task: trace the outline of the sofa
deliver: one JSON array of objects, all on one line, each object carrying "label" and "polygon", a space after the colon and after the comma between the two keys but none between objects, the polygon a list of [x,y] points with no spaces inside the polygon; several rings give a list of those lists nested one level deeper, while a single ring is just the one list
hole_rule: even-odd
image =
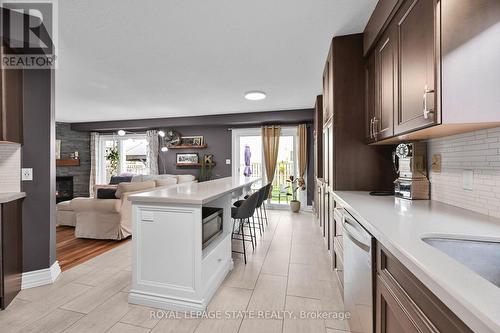
[{"label": "sofa", "polygon": [[109,189],[117,189],[113,198],[109,199],[89,198],[76,198],[68,202],[62,202],[57,205],[57,221],[58,225],[72,225],[67,222],[69,221],[75,225],[75,237],[80,238],[103,239],[121,240],[131,235],[132,231],[132,207],[128,197],[133,194],[150,191],[156,188],[164,188],[174,186],[179,183],[196,182],[195,177],[190,175],[158,175],[143,177],[134,179],[130,182],[123,182],[116,185],[96,185],[96,193],[100,188]]}]

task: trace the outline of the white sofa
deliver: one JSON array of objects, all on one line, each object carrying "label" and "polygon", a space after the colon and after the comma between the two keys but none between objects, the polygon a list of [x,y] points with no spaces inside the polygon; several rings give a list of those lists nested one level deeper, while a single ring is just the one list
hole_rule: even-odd
[{"label": "white sofa", "polygon": [[[69,202],[64,202],[57,205],[58,225],[67,225],[68,220],[74,221],[75,227],[75,237],[80,238],[103,239],[111,239],[118,240],[123,239],[131,235],[132,231],[131,219],[132,209],[128,196],[138,193],[149,191],[158,187],[166,187],[175,186],[179,181],[183,183],[196,181],[195,177],[190,175],[161,175],[157,176],[147,176],[146,180],[139,178],[129,183],[126,182],[115,185],[116,189],[116,199],[76,198]],[[110,188],[110,185],[96,185],[96,190],[100,187],[106,188]],[[73,220],[69,217],[70,213],[74,216]]]}]

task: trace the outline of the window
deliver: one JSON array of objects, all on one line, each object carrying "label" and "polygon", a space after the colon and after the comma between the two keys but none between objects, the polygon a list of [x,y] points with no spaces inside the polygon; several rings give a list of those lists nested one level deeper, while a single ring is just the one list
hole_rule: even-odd
[{"label": "window", "polygon": [[98,167],[97,183],[101,184],[105,184],[109,183],[111,176],[125,173],[136,174],[149,174],[149,164],[147,160],[148,144],[145,134],[128,134],[124,136],[104,135],[99,136]]}]

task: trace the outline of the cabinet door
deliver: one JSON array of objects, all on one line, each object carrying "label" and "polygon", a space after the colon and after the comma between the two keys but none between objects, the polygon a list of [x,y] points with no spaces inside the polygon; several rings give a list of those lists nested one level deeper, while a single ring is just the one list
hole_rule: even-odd
[{"label": "cabinet door", "polygon": [[435,82],[435,30],[434,16],[435,0],[407,0],[399,10],[395,17],[398,44],[397,46],[398,52],[399,76],[398,80],[399,102],[395,122],[395,134],[399,134],[435,124],[437,118],[434,111],[436,105]]},{"label": "cabinet door", "polygon": [[1,207],[0,221],[1,247],[1,266],[2,286],[1,308],[5,309],[18,293],[21,289],[22,259],[22,222],[21,211],[22,199],[0,205]]},{"label": "cabinet door", "polygon": [[333,97],[332,74],[331,51],[330,47],[330,51],[327,57],[323,73],[323,121],[324,123],[328,122],[333,114]]},{"label": "cabinet door", "polygon": [[375,83],[375,55],[376,54],[372,53],[367,60],[365,67],[365,135],[367,142],[373,142],[375,137],[374,134],[374,128],[375,108],[376,104]]},{"label": "cabinet door", "polygon": [[[0,69],[0,88],[1,92],[0,96],[0,141],[8,141],[22,144],[23,130],[23,69]],[[1,48],[2,55],[8,48],[4,43]]]},{"label": "cabinet door", "polygon": [[376,140],[384,139],[393,136],[394,132],[393,121],[398,98],[397,89],[397,60],[395,34],[395,27],[390,25],[380,40],[375,50],[375,89],[376,93],[375,122],[375,132]]},{"label": "cabinet door", "polygon": [[416,333],[420,332],[407,315],[407,311],[399,304],[399,301],[387,286],[384,281],[380,276],[377,276],[376,287],[376,318],[375,322],[376,328],[376,333]]}]

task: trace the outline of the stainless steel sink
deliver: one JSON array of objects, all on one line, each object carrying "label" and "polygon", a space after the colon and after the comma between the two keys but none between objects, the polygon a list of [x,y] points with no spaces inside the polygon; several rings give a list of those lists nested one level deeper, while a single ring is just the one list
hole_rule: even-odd
[{"label": "stainless steel sink", "polygon": [[500,287],[500,242],[465,239],[460,239],[441,237],[425,237],[421,239],[426,243],[441,251],[469,268],[498,287]]}]

